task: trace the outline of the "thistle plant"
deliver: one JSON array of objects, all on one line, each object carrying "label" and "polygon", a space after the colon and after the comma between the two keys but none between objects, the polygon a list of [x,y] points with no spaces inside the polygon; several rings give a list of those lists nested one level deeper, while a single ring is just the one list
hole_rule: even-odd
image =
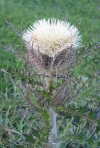
[{"label": "thistle plant", "polygon": [[[30,64],[34,66],[37,72],[38,73],[42,75],[46,75],[45,82],[45,86],[48,92],[50,92],[53,97],[50,101],[47,101],[51,120],[50,123],[52,127],[49,138],[50,146],[52,148],[57,148],[60,146],[61,142],[56,142],[57,138],[56,116],[57,116],[54,110],[55,109],[58,102],[58,99],[62,99],[57,97],[57,95],[60,96],[59,93],[59,89],[54,92],[55,91],[50,89],[53,85],[53,81],[55,81],[55,77],[56,77],[56,81],[58,76],[66,75],[68,73],[69,69],[73,64],[73,62],[75,59],[75,53],[77,49],[81,46],[81,37],[78,30],[75,26],[71,26],[70,23],[62,21],[58,19],[58,20],[54,18],[55,19],[51,19],[45,20],[46,19],[36,21],[35,23],[24,32],[22,38],[27,48],[28,52],[26,56],[27,60]],[[61,89],[65,91],[62,95],[64,99],[66,93],[66,87]],[[55,101],[57,103],[52,103]],[[44,79],[41,80],[44,81]],[[62,105],[62,103],[59,104]]]}]

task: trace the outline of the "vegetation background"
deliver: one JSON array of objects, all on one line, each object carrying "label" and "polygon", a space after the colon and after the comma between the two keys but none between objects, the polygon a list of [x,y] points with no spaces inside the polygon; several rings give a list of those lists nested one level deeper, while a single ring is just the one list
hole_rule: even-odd
[{"label": "vegetation background", "polygon": [[[36,126],[36,120],[38,123],[38,120],[35,113],[31,109],[29,113],[28,111],[29,109],[25,105],[24,100],[19,97],[15,84],[20,78],[24,80],[26,79],[26,75],[21,75],[21,71],[23,70],[23,62],[18,59],[14,54],[10,52],[6,52],[1,46],[7,46],[15,49],[19,51],[26,51],[23,45],[21,40],[11,29],[7,22],[8,21],[20,32],[28,28],[36,19],[47,18],[58,18],[64,21],[67,17],[67,21],[76,26],[79,27],[80,34],[82,35],[82,40],[83,44],[86,48],[91,47],[96,44],[100,42],[100,0],[8,0],[10,1],[4,0],[0,0],[0,126],[1,124],[0,133],[0,144],[1,148],[7,148],[5,147],[15,148],[14,139],[16,142],[16,135],[14,138],[14,132],[8,129],[12,129],[19,132],[19,133],[25,131],[25,133],[29,133],[31,129],[26,122],[24,122],[23,112],[27,114],[28,118],[31,122],[32,126]],[[100,77],[100,50],[97,51],[87,58],[83,67],[79,64],[74,70],[74,76],[77,77],[84,76],[84,78],[90,78],[94,82],[94,76]],[[17,143],[15,147],[18,147]],[[21,140],[17,137],[19,140]]]}]

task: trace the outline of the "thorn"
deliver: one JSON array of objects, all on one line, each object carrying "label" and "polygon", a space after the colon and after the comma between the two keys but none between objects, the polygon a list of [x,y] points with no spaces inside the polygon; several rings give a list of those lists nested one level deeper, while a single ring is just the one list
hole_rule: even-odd
[{"label": "thorn", "polygon": [[68,12],[65,17],[65,23],[66,21],[68,16]]},{"label": "thorn", "polygon": [[38,18],[36,14],[35,15],[36,22],[38,19]]},{"label": "thorn", "polygon": [[22,35],[23,32],[19,24],[18,27]]},{"label": "thorn", "polygon": [[79,28],[81,24],[81,20],[78,25],[78,29]]},{"label": "thorn", "polygon": [[21,36],[21,35],[15,28],[13,24],[11,24],[7,19],[6,21],[8,25],[9,25],[13,32],[15,32],[20,38]]}]

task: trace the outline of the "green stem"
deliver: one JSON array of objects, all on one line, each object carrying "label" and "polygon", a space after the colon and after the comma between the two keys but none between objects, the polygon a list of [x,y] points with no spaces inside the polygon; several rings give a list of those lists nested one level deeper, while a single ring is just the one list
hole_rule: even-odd
[{"label": "green stem", "polygon": [[49,144],[50,148],[60,148],[61,142],[58,142],[57,139],[58,138],[57,131],[57,127],[56,122],[57,112],[56,114],[52,108],[50,108],[50,118],[51,130],[49,138]]},{"label": "green stem", "polygon": [[[61,142],[57,141],[58,137],[57,132],[57,128],[56,121],[57,113],[55,113],[55,112],[52,108],[51,106],[49,109],[50,115],[50,119],[51,131],[49,137],[49,147],[52,148],[60,148],[60,146],[62,142],[60,141]],[[53,83],[51,75],[49,78],[46,78],[46,83],[49,93],[51,91],[52,83]]]}]

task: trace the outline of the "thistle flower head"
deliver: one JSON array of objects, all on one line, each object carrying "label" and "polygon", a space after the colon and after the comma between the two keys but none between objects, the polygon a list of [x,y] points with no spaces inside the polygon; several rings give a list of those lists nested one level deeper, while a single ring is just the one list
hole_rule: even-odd
[{"label": "thistle flower head", "polygon": [[39,51],[41,53],[50,57],[54,57],[55,56],[60,52],[66,49],[72,48],[74,49],[80,47],[81,43],[80,42],[81,37],[77,28],[73,25],[71,27],[70,23],[62,21],[58,19],[47,19],[49,20],[41,19],[43,20],[39,20],[34,23],[33,26],[30,27],[24,32],[22,37],[26,44],[28,48],[29,48],[35,51]]},{"label": "thistle flower head", "polygon": [[72,62],[75,57],[74,54],[76,50],[75,49],[81,46],[81,37],[77,28],[73,25],[71,27],[70,23],[53,18],[54,19],[50,19],[46,20],[44,19],[36,21],[36,22],[23,33],[22,38],[28,50],[27,59],[28,62],[35,67],[36,71],[43,74],[46,73],[50,74],[55,74],[56,72],[60,74],[60,73],[65,72],[72,66]]}]

